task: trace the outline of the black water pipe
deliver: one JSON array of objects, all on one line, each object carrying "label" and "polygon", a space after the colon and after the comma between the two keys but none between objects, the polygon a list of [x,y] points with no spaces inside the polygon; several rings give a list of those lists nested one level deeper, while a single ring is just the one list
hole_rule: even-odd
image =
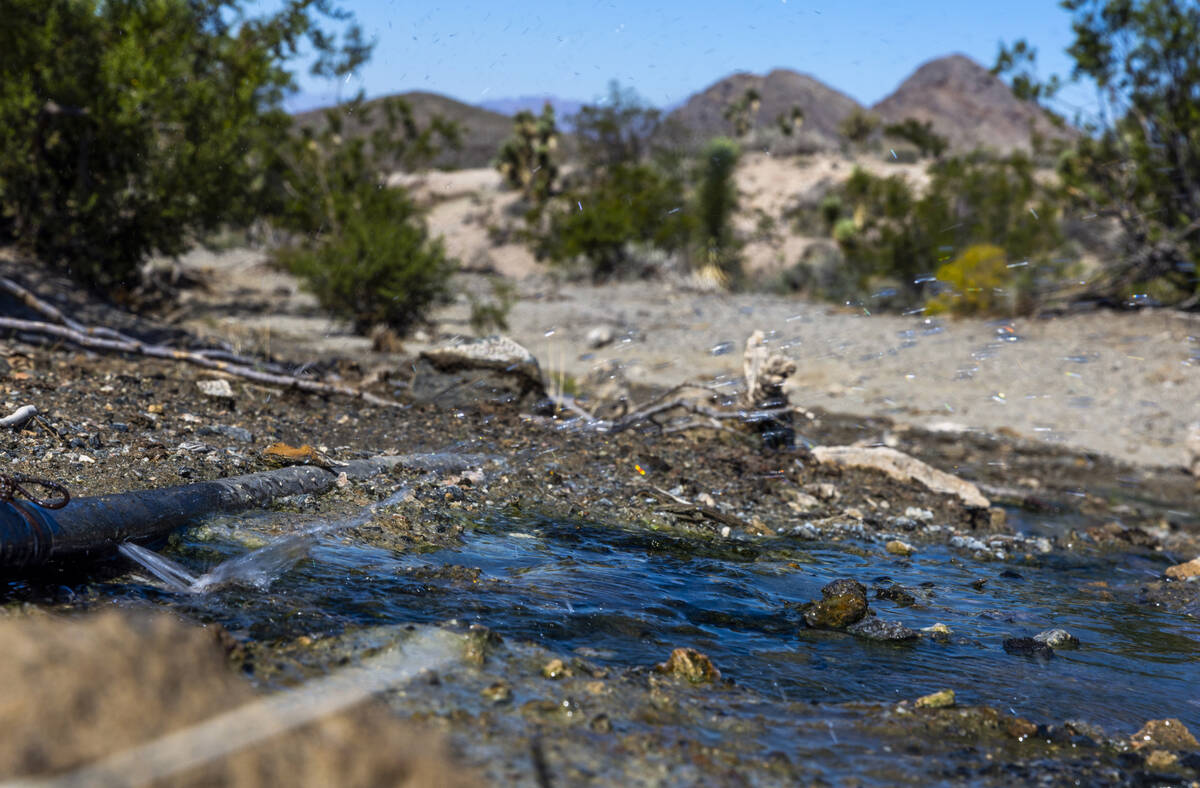
[{"label": "black water pipe", "polygon": [[357,460],[338,467],[336,473],[317,466],[296,466],[197,483],[147,490],[73,499],[62,509],[52,510],[27,501],[0,501],[0,569],[28,569],[51,563],[81,562],[108,557],[123,543],[156,541],[208,514],[239,511],[269,505],[274,500],[291,495],[325,492],[337,482],[338,473],[345,472],[348,478],[361,479],[383,472],[403,462],[399,457],[380,457],[367,460]]}]

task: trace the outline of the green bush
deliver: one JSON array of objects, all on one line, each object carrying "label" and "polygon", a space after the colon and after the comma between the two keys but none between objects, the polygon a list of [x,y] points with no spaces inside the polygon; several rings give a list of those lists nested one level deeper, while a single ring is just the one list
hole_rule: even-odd
[{"label": "green bush", "polygon": [[305,285],[331,313],[351,322],[360,334],[381,323],[404,334],[423,315],[428,306],[446,295],[447,281],[455,266],[446,258],[441,241],[430,239],[416,206],[403,191],[362,182],[354,192],[342,191],[332,194],[331,217],[337,222],[332,231],[306,243],[284,247],[276,252],[276,259],[303,281]]},{"label": "green bush", "polygon": [[292,138],[281,157],[287,163],[282,175],[287,198],[277,211],[277,223],[297,236],[292,243],[274,252],[277,261],[297,275],[325,308],[351,322],[360,333],[382,323],[402,334],[422,318],[428,307],[446,294],[447,281],[456,264],[446,258],[441,240],[431,240],[418,209],[403,189],[385,186],[380,175],[387,161],[415,162],[435,157],[440,151],[438,140],[447,145],[457,144],[457,129],[439,120],[423,128],[413,123],[410,108],[397,98],[383,104],[384,120],[369,138],[342,136],[342,117],[352,116],[369,125],[372,111],[357,99],[350,107],[326,112],[326,125],[319,134],[308,128]]},{"label": "green bush", "polygon": [[550,211],[548,232],[536,242],[539,252],[560,263],[582,258],[588,262],[593,279],[599,281],[638,272],[637,245],[652,247],[669,252],[681,249],[686,243],[691,222],[689,212],[681,209],[685,201],[683,183],[650,164],[620,164],[610,168],[602,179],[566,192]]},{"label": "green bush", "polygon": [[319,55],[318,70],[341,73],[362,63],[369,51],[353,27],[339,50],[336,37],[317,28],[316,16],[343,17],[322,1],[292,0],[276,16],[248,17],[240,0],[155,0],[7,0],[0,29],[0,232],[47,260],[61,264],[86,283],[107,288],[128,286],[142,258],[154,251],[170,254],[185,250],[193,234],[249,221],[262,207],[275,181],[271,164],[290,123],[280,104],[292,78],[283,66],[308,37]]},{"label": "green bush", "polygon": [[904,287],[900,302],[920,303],[925,277],[969,245],[984,243],[999,246],[1010,259],[1027,259],[1039,275],[1055,275],[1055,266],[1049,262],[1051,252],[1061,244],[1059,197],[1053,189],[1037,183],[1030,158],[1021,154],[995,160],[979,157],[956,157],[936,163],[929,168],[930,182],[923,196],[917,198],[901,175],[877,178],[857,168],[841,189],[841,201],[854,207],[854,219],[841,219],[834,225],[834,237],[846,254],[847,264],[865,292],[873,277],[897,279]]},{"label": "green bush", "polygon": [[921,122],[913,118],[907,118],[901,123],[884,126],[884,133],[889,136],[909,142],[916,147],[920,155],[924,157],[938,158],[948,149],[948,141],[933,131],[931,122]]}]

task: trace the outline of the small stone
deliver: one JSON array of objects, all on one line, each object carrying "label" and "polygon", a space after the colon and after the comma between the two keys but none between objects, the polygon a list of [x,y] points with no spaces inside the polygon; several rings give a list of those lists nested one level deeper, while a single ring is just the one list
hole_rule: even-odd
[{"label": "small stone", "polygon": [[1008,653],[1020,656],[1033,657],[1040,659],[1048,659],[1054,657],[1054,650],[1048,645],[1033,638],[1010,638],[1003,641],[1003,648]]},{"label": "small stone", "polygon": [[609,733],[613,730],[610,718],[605,713],[600,713],[590,721],[589,726],[594,732],[601,733]]},{"label": "small stone", "polygon": [[823,598],[812,605],[804,614],[805,621],[813,628],[842,629],[860,620],[867,614],[868,606],[865,587],[856,581],[844,578],[833,581],[822,588]]},{"label": "small stone", "polygon": [[915,553],[915,549],[912,545],[900,540],[891,540],[885,544],[885,550],[890,554],[902,556],[910,556]]},{"label": "small stone", "polygon": [[486,699],[494,704],[498,704],[511,703],[513,698],[513,692],[510,684],[504,680],[500,680],[481,690],[481,695]]},{"label": "small stone", "polygon": [[1173,766],[1178,763],[1179,757],[1176,753],[1163,750],[1154,750],[1146,755],[1145,762],[1149,768],[1157,770],[1165,769]]},{"label": "small stone", "polygon": [[599,325],[589,330],[586,336],[585,342],[589,348],[598,349],[612,343],[615,337],[615,331],[611,325]]},{"label": "small stone", "polygon": [[1027,719],[1020,717],[1011,717],[1004,724],[1005,732],[1011,737],[1023,741],[1037,733],[1037,726]]},{"label": "small stone", "polygon": [[1156,749],[1173,750],[1193,750],[1200,748],[1200,744],[1188,729],[1178,718],[1149,720],[1132,738],[1132,743],[1135,749],[1152,747]]},{"label": "small stone", "polygon": [[821,507],[821,502],[815,497],[806,493],[797,491],[794,495],[793,500],[788,503],[789,508],[800,514],[805,514]]},{"label": "small stone", "polygon": [[1166,577],[1177,580],[1185,580],[1193,577],[1200,576],[1200,556],[1187,562],[1171,566],[1166,569],[1164,573]]},{"label": "small stone", "polygon": [[814,493],[820,500],[832,502],[837,500],[841,495],[835,485],[826,482],[815,485]]},{"label": "small stone", "polygon": [[690,648],[675,648],[667,661],[656,666],[658,672],[668,674],[695,684],[713,682],[720,679],[720,673],[707,655]]},{"label": "small stone", "polygon": [[892,621],[887,621],[874,617],[867,617],[847,627],[846,631],[857,636],[872,640],[883,641],[899,641],[915,639],[919,636],[916,631],[898,622]]},{"label": "small stone", "polygon": [[921,631],[929,635],[934,640],[943,642],[948,641],[952,633],[949,627],[943,623],[939,622],[928,627],[922,628]]},{"label": "small stone", "polygon": [[916,708],[930,708],[932,709],[954,707],[956,702],[955,692],[951,689],[945,689],[921,697],[916,700],[914,704]]},{"label": "small stone", "polygon": [[916,521],[928,523],[933,520],[934,516],[932,510],[916,507],[906,507],[904,516]]},{"label": "small stone", "polygon": [[206,379],[197,381],[197,386],[204,395],[215,398],[233,399],[235,395],[228,380],[224,379]]},{"label": "small stone", "polygon": [[884,599],[892,602],[901,607],[909,607],[915,605],[917,600],[914,595],[902,586],[894,583],[892,585],[882,588],[877,588],[875,593],[876,599]]},{"label": "small stone", "polygon": [[569,670],[561,659],[556,658],[551,660],[542,667],[541,672],[544,678],[551,679],[558,679],[572,675]]},{"label": "small stone", "polygon": [[1056,649],[1073,649],[1080,647],[1080,642],[1078,638],[1064,629],[1058,628],[1053,628],[1042,632],[1034,636],[1034,639]]}]

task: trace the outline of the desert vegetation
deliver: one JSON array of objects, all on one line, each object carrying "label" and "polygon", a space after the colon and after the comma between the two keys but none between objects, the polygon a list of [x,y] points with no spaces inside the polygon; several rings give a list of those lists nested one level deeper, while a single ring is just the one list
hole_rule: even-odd
[{"label": "desert vegetation", "polygon": [[[805,110],[742,84],[717,112],[730,136],[699,138],[615,82],[605,100],[584,106],[563,130],[552,109],[518,114],[493,163],[520,201],[501,236],[519,239],[551,266],[602,281],[618,277],[703,273],[724,287],[749,288],[780,282],[746,273],[747,244],[777,240],[789,231],[817,237],[821,253],[785,260],[784,287],[851,304],[887,292],[874,306],[973,313],[1026,312],[1075,298],[1112,305],[1199,304],[1200,212],[1200,100],[1188,86],[1200,80],[1200,10],[1171,0],[1124,3],[1072,0],[1063,4],[1075,18],[1074,78],[1093,81],[1106,102],[1105,122],[1075,118],[1075,131],[1049,139],[1032,130],[1029,153],[958,149],[926,119],[891,120],[857,108],[836,123],[845,157],[921,164],[923,182],[852,164],[818,194],[796,195],[786,216],[748,208],[735,183],[748,153],[808,130]],[[127,297],[138,287],[140,265],[150,254],[176,255],[221,229],[270,226],[278,242],[273,257],[303,280],[324,306],[363,332],[379,324],[406,332],[445,294],[456,263],[426,228],[423,207],[387,175],[429,166],[471,138],[471,128],[436,114],[420,116],[402,99],[367,103],[359,97],[315,119],[294,122],[281,108],[301,49],[316,51],[315,71],[332,77],[348,73],[372,54],[351,18],[323,0],[291,0],[277,13],[257,16],[240,0],[135,2],[14,0],[0,44],[0,233],[49,265],[59,266],[89,286]],[[1047,105],[1069,78],[1036,78],[1034,49],[1021,40],[1001,49],[994,71],[1009,76],[1016,98]],[[1080,226],[1115,228],[1117,241],[1084,272],[1078,263]],[[1066,119],[1046,110],[1056,128],[1067,129]]]}]

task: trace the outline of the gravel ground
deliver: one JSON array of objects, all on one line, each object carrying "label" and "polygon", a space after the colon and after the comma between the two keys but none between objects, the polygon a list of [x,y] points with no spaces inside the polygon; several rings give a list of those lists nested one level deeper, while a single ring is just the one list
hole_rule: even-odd
[{"label": "gravel ground", "polygon": [[[1087,449],[1141,464],[1183,465],[1186,425],[1200,418],[1200,322],[1172,312],[1096,313],[1048,319],[1020,319],[992,322],[875,314],[797,299],[757,294],[726,295],[695,293],[661,284],[640,282],[605,286],[526,287],[527,296],[511,310],[509,335],[535,352],[547,370],[583,378],[608,361],[619,362],[630,380],[661,385],[740,374],[744,341],[757,328],[769,333],[778,349],[796,360],[799,368],[789,385],[793,402],[840,412],[890,416],[900,422],[950,430],[1009,430],[1028,438]],[[615,341],[599,349],[588,348],[587,333],[599,326],[612,326]],[[460,305],[441,313],[444,321],[465,316],[467,307]]]},{"label": "gravel ground", "polygon": [[[768,333],[777,348],[798,361],[798,371],[789,383],[792,402],[845,413],[889,416],[900,422],[945,430],[1007,430],[1023,437],[1099,452],[1130,463],[1180,466],[1187,461],[1184,441],[1188,425],[1200,418],[1200,319],[1168,311],[1100,312],[1055,318],[990,321],[882,314],[775,295],[703,293],[667,282],[636,282],[597,286],[559,283],[544,275],[524,278],[509,316],[508,334],[530,349],[549,373],[584,381],[615,361],[631,382],[662,385],[740,375],[744,342],[756,328]],[[185,266],[212,270],[213,289],[192,299],[183,320],[184,327],[231,336],[249,348],[296,356],[347,355],[385,364],[388,357],[372,355],[369,342],[326,319],[290,277],[267,268],[261,254],[242,249],[220,254],[196,251],[184,259]],[[468,291],[488,297],[485,279],[470,275],[459,282],[457,302],[435,313],[436,329],[428,342],[407,342],[406,349],[413,353],[453,333],[470,333]],[[600,348],[589,347],[588,333],[599,327],[611,327],[614,341]]]}]

